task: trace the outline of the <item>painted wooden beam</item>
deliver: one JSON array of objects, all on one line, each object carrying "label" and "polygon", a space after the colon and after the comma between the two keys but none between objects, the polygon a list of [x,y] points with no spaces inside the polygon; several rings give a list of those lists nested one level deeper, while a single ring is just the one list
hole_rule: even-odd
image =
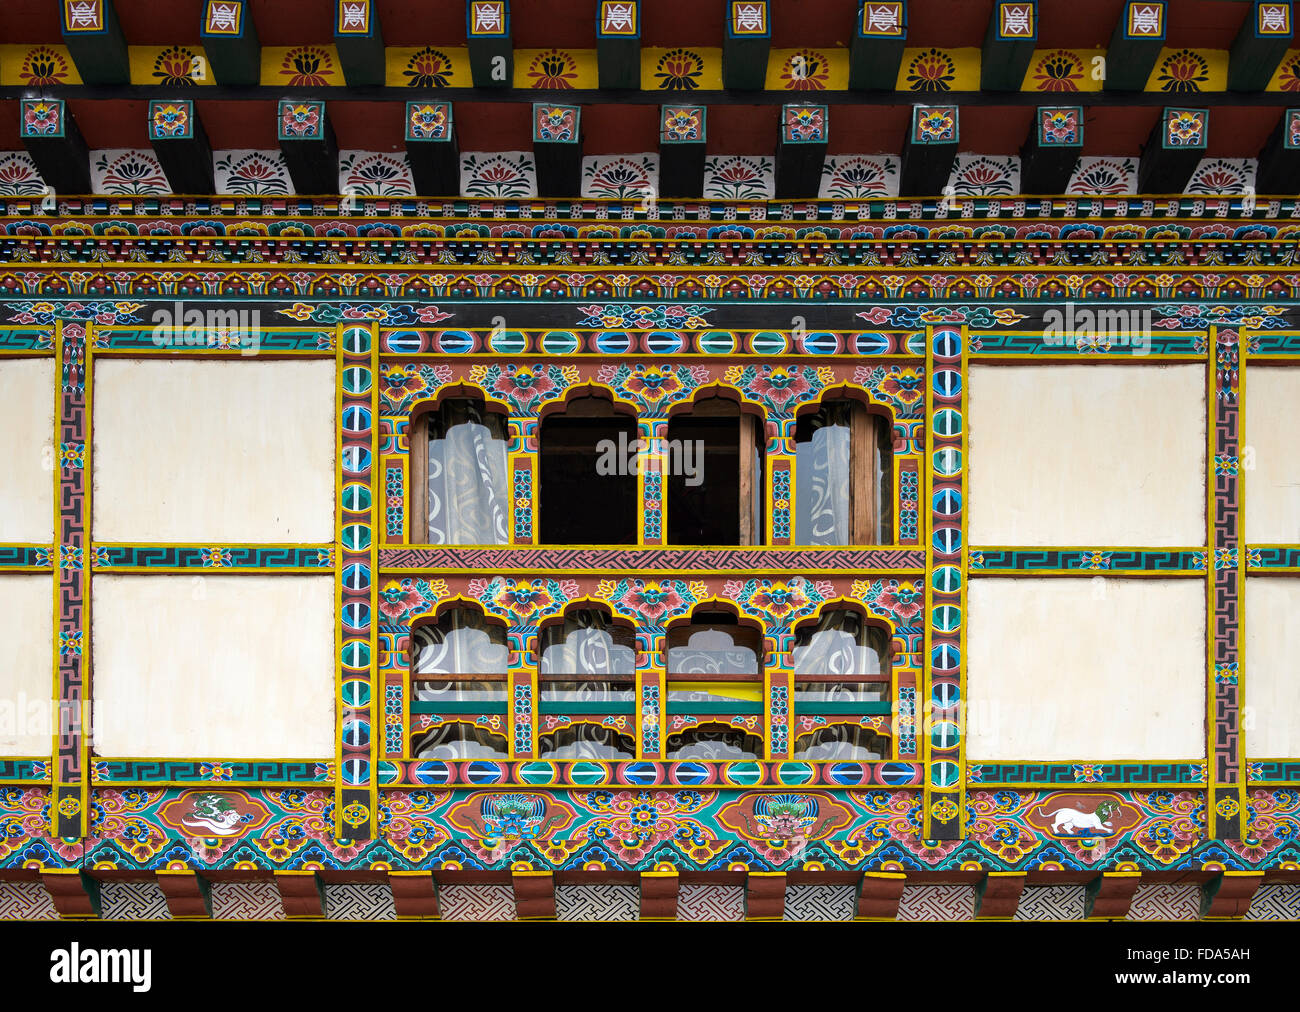
[{"label": "painted wooden beam", "polygon": [[373,0],[335,0],[334,41],[346,82],[350,86],[382,86],[385,82],[385,51],[379,13]]},{"label": "painted wooden beam", "polygon": [[47,98],[24,98],[19,103],[19,136],[47,185],[57,193],[86,194],[92,192],[88,148],[64,100]]},{"label": "painted wooden beam", "polygon": [[640,88],[641,12],[640,0],[601,0],[597,17],[597,44],[598,84],[601,89],[630,90]]},{"label": "painted wooden beam", "polygon": [[1140,194],[1181,194],[1204,154],[1207,146],[1210,111],[1206,108],[1197,109],[1166,107],[1163,112],[1142,152],[1139,165],[1138,190]]},{"label": "painted wooden beam", "polygon": [[1230,49],[1227,88],[1232,91],[1264,91],[1291,45],[1294,34],[1292,2],[1254,2]]},{"label": "painted wooden beam", "polygon": [[1300,108],[1291,108],[1283,111],[1278,124],[1259,153],[1255,188],[1259,195],[1280,195],[1300,193]]},{"label": "painted wooden beam", "polygon": [[245,0],[205,0],[200,36],[210,70],[219,84],[225,86],[257,86],[260,82],[261,47],[249,2]]},{"label": "painted wooden beam", "polygon": [[309,871],[276,871],[273,877],[280,895],[283,909],[287,919],[311,918],[312,919],[325,918],[324,886],[319,874]]},{"label": "painted wooden beam", "polygon": [[100,884],[81,869],[57,869],[42,871],[41,880],[50,896],[54,906],[61,918],[74,919],[88,919],[101,917]]},{"label": "painted wooden beam", "polygon": [[828,142],[829,126],[828,106],[792,104],[783,107],[781,134],[777,145],[775,177],[775,194],[777,198],[804,198],[815,199],[818,195]]},{"label": "painted wooden beam", "polygon": [[887,2],[871,0],[860,0],[854,33],[850,47],[849,89],[855,90],[895,91],[907,37],[907,8],[904,0],[891,0]]},{"label": "painted wooden beam", "polygon": [[932,196],[940,194],[948,182],[958,147],[959,130],[958,109],[956,105],[936,106],[919,106],[913,106],[911,127],[904,144],[900,180],[900,196]]},{"label": "painted wooden beam", "polygon": [[279,104],[278,136],[281,149],[297,195],[307,195],[334,193],[338,192],[338,154],[335,136],[323,101],[282,99]]},{"label": "painted wooden beam", "polygon": [[517,917],[521,920],[555,920],[556,912],[554,873],[547,871],[516,871],[512,875]]},{"label": "painted wooden beam", "polygon": [[165,897],[168,908],[174,919],[207,919],[212,917],[210,889],[210,883],[190,870],[158,870],[156,874],[159,885]]},{"label": "painted wooden beam", "polygon": [[660,171],[659,188],[664,196],[675,198],[697,198],[702,195],[706,152],[707,106],[664,105],[660,110]]},{"label": "painted wooden beam", "polygon": [[152,100],[148,108],[148,131],[151,145],[174,193],[186,195],[215,193],[215,188],[211,147],[192,100]]},{"label": "painted wooden beam", "polygon": [[544,197],[578,197],[581,189],[581,170],[582,152],[580,107],[547,103],[535,103],[532,108],[533,128],[533,146],[537,172],[538,194]]},{"label": "painted wooden beam", "polygon": [[787,876],[782,872],[750,872],[747,876],[745,894],[745,921],[781,921],[784,916],[786,898]]},{"label": "painted wooden beam", "polygon": [[727,21],[723,42],[723,86],[730,90],[762,90],[765,85],[771,38],[770,6],[767,0],[726,0]]},{"label": "painted wooden beam", "polygon": [[1019,91],[1033,56],[1038,31],[1038,14],[1036,0],[1013,0],[1006,2],[994,2],[983,45],[981,64],[981,88],[990,91]]},{"label": "painted wooden beam", "polygon": [[130,80],[128,48],[111,0],[59,0],[62,37],[84,83],[88,85],[128,84]]},{"label": "painted wooden beam", "polygon": [[394,900],[395,910],[398,919],[440,919],[440,914],[436,884],[430,871],[390,871],[388,877]]},{"label": "painted wooden beam", "polygon": [[510,88],[513,83],[513,51],[508,0],[467,0],[467,42],[473,85],[480,88]]},{"label": "painted wooden beam", "polygon": [[1083,108],[1078,106],[1039,107],[1028,138],[1021,151],[1021,194],[1057,194],[1064,193],[1082,151],[1084,128]]},{"label": "painted wooden beam", "polygon": [[1141,872],[1103,872],[1087,884],[1085,896],[1085,919],[1124,919],[1127,915],[1141,878]]},{"label": "painted wooden beam", "polygon": [[899,872],[865,872],[859,887],[854,919],[867,920],[896,920],[901,900],[906,883],[906,874]]},{"label": "painted wooden beam", "polygon": [[1003,919],[1014,919],[1026,881],[1026,872],[995,872],[987,874],[977,887],[974,917],[982,920]]},{"label": "painted wooden beam", "polygon": [[640,920],[676,920],[679,891],[679,874],[675,871],[647,871],[640,874]]},{"label": "painted wooden beam", "polygon": [[454,129],[452,104],[447,102],[413,101],[406,104],[405,146],[414,181],[416,193],[422,196],[453,197],[459,195],[459,151]]},{"label": "painted wooden beam", "polygon": [[1109,46],[1105,55],[1105,75],[1103,87],[1105,91],[1142,91],[1158,58],[1166,36],[1167,3],[1163,0],[1129,0],[1121,10],[1120,19],[1113,30]]},{"label": "painted wooden beam", "polygon": [[1199,916],[1203,918],[1224,919],[1242,919],[1248,911],[1252,900],[1263,880],[1263,871],[1225,870],[1202,885]]}]

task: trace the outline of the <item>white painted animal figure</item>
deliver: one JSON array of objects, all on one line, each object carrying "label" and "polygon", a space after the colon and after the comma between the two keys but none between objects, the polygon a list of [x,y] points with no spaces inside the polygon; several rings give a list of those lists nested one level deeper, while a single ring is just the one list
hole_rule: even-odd
[{"label": "white painted animal figure", "polygon": [[1052,820],[1051,829],[1052,833],[1063,833],[1072,835],[1080,831],[1098,834],[1105,834],[1114,831],[1110,819],[1116,808],[1112,801],[1102,800],[1093,813],[1086,813],[1074,808],[1065,807],[1044,814]]}]

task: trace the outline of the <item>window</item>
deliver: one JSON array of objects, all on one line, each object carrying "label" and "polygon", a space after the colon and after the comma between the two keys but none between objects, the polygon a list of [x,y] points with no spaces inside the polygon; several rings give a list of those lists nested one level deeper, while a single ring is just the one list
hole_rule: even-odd
[{"label": "window", "polygon": [[892,538],[889,525],[892,490],[892,439],[885,417],[868,411],[863,404],[846,399],[825,401],[817,412],[800,416],[796,425],[796,490],[795,543],[801,546],[845,546],[889,543]]},{"label": "window", "polygon": [[482,613],[468,609],[455,609],[442,616],[436,624],[419,627],[412,632],[411,718],[414,755],[420,758],[453,759],[504,759],[509,757],[507,712],[508,698],[508,651],[503,627],[485,622]]},{"label": "window", "polygon": [[411,465],[412,508],[412,542],[442,545],[484,545],[509,543],[508,524],[511,511],[507,463],[508,438],[506,420],[502,414],[485,411],[482,402],[469,399],[451,399],[413,421]]},{"label": "window", "polygon": [[590,609],[572,611],[561,621],[540,630],[539,699],[539,756],[556,761],[589,760],[623,760],[635,758],[635,634],[629,626],[613,623],[606,612]]},{"label": "window", "polygon": [[723,613],[697,613],[691,625],[670,628],[668,640],[666,709],[669,725],[665,754],[668,759],[738,760],[762,758],[762,740],[754,732],[762,721],[761,637],[757,630],[739,625],[734,615]]},{"label": "window", "polygon": [[675,545],[728,546],[761,544],[763,540],[762,488],[763,460],[763,427],[758,417],[741,412],[738,403],[716,395],[695,402],[689,413],[673,415],[668,424],[668,473],[666,483],[666,519],[668,543]]},{"label": "window", "polygon": [[867,624],[857,612],[847,609],[825,610],[817,622],[798,629],[791,658],[794,682],[794,712],[796,727],[793,758],[807,760],[871,760],[887,758],[891,686],[886,635],[878,626]]},{"label": "window", "polygon": [[606,466],[609,461],[627,462],[627,449],[637,441],[635,418],[616,413],[611,402],[591,395],[570,401],[563,413],[545,416],[539,425],[538,488],[540,543],[550,545],[624,545],[637,543],[637,476],[635,468]]}]

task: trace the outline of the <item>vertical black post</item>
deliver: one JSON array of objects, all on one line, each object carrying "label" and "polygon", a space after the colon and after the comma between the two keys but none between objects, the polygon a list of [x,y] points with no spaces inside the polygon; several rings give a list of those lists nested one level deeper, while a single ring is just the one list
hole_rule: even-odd
[{"label": "vertical black post", "polygon": [[349,86],[382,86],[385,82],[385,63],[384,42],[378,13],[372,0],[336,0],[334,38],[345,80]]},{"label": "vertical black post", "polygon": [[601,0],[598,13],[597,36],[598,83],[601,89],[640,89],[640,40],[641,28],[639,0]]},{"label": "vertical black post", "polygon": [[768,0],[727,0],[727,20],[723,48],[723,81],[725,89],[750,90],[762,90],[765,85],[771,35],[770,12]]},{"label": "vertical black post", "polygon": [[899,196],[931,196],[940,194],[948,182],[957,152],[959,135],[958,106],[914,106],[911,127],[903,149]]},{"label": "vertical black post", "polygon": [[173,192],[177,194],[206,194],[215,192],[212,153],[207,136],[198,118],[192,100],[152,100],[149,104],[149,139]]},{"label": "vertical black post", "polygon": [[700,198],[703,190],[707,128],[707,108],[703,106],[667,105],[660,109],[660,190],[664,196],[674,198]]},{"label": "vertical black post", "polygon": [[533,144],[537,170],[538,194],[544,197],[578,197],[581,191],[581,168],[582,152],[580,107],[537,102],[533,107]]},{"label": "vertical black post", "polygon": [[205,0],[200,37],[211,70],[220,85],[255,86],[260,83],[261,46],[247,0]]},{"label": "vertical black post", "polygon": [[860,0],[855,29],[850,50],[849,88],[855,90],[878,90],[891,91],[895,89],[907,35],[906,22],[906,4],[901,0],[889,2],[874,2],[870,0]]},{"label": "vertical black post", "polygon": [[405,145],[417,195],[436,197],[453,197],[459,193],[459,153],[454,130],[452,103],[442,102],[412,101],[406,104]]},{"label": "vertical black post", "polygon": [[782,110],[782,126],[776,154],[775,194],[778,199],[795,198],[815,199],[818,195],[828,142],[829,124],[828,106],[823,105],[785,105]]},{"label": "vertical black post", "polygon": [[1084,126],[1082,107],[1077,106],[1038,107],[1035,122],[1021,152],[1021,193],[1026,194],[1055,194],[1064,193],[1082,151]]},{"label": "vertical black post", "polygon": [[467,7],[467,43],[473,85],[482,88],[510,88],[513,82],[513,53],[508,0],[469,0]]}]

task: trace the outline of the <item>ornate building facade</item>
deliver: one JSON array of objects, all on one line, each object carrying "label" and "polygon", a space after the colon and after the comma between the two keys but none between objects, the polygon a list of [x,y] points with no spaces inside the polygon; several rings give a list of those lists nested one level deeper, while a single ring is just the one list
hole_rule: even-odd
[{"label": "ornate building facade", "polygon": [[1300,698],[1291,675],[1300,641],[1300,468],[1287,440],[1300,424],[1300,174],[1300,53],[1289,3],[1165,2],[803,2],[468,2],[194,0],[8,0],[0,16],[0,403],[10,467],[0,479],[0,709],[0,918],[890,920],[1300,918]]}]

